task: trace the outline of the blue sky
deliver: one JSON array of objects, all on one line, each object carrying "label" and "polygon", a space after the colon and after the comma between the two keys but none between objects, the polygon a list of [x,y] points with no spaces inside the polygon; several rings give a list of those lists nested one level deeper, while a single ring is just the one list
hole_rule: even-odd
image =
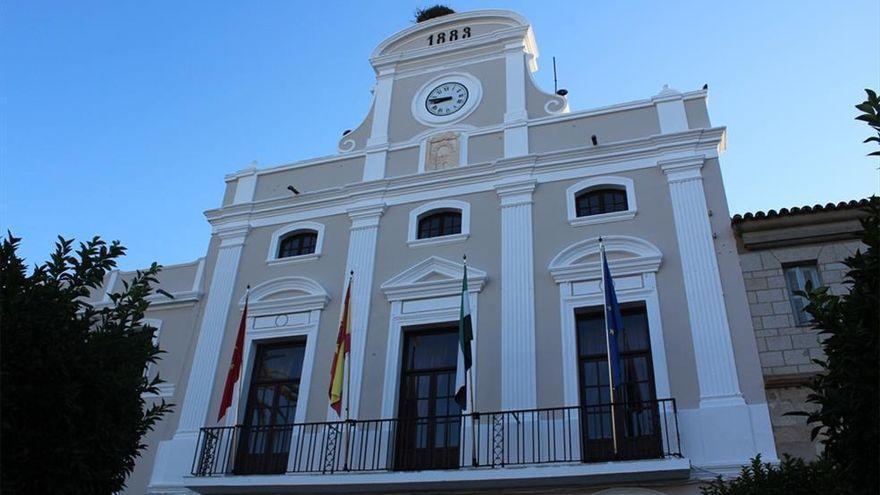
[{"label": "blue sky", "polygon": [[[387,36],[411,24],[413,10],[425,2],[169,2],[54,2],[16,0],[0,3],[0,227],[24,238],[21,252],[31,263],[45,259],[57,234],[82,239],[96,235],[122,241],[130,250],[120,266],[130,270],[156,260],[169,265],[204,255],[210,230],[201,212],[220,205],[224,174],[246,167],[253,159],[265,167],[333,153],[341,130],[354,128],[367,112],[374,76],[367,60],[373,48]],[[860,198],[878,192],[877,160],[866,159],[868,127],[853,120],[865,87],[880,87],[880,1],[651,2],[563,2],[541,1],[490,2],[453,0],[448,3],[458,11],[505,7],[531,19],[541,53],[537,78],[544,88],[552,89],[552,56],[557,56],[560,86],[569,89],[572,110],[585,109],[649,97],[666,84],[683,91],[709,85],[712,124],[728,126],[728,152],[721,158],[726,190],[732,213]]]}]

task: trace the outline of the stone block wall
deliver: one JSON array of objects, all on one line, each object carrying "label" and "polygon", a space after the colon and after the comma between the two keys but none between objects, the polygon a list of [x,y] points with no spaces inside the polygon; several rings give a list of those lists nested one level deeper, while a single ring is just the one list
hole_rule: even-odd
[{"label": "stone block wall", "polygon": [[820,343],[822,336],[809,325],[797,325],[783,271],[786,265],[812,262],[816,263],[821,283],[837,294],[844,294],[848,288],[843,282],[846,271],[842,261],[862,245],[859,241],[838,241],[826,243],[774,248],[740,252],[741,264],[766,387],[766,393],[778,453],[809,459],[821,453],[821,443],[809,440],[812,427],[801,416],[785,416],[788,412],[809,410],[813,407],[805,402],[810,391],[805,386],[811,376],[821,369],[811,360],[824,358]]},{"label": "stone block wall", "polygon": [[782,247],[741,253],[740,257],[751,314],[764,375],[784,375],[814,373],[820,369],[811,360],[823,357],[820,345],[820,334],[809,325],[797,326],[783,271],[784,265],[816,261],[821,283],[830,287],[833,293],[842,294],[848,289],[842,282],[847,270],[841,261],[851,255],[861,244],[857,241],[844,241],[802,246]]}]

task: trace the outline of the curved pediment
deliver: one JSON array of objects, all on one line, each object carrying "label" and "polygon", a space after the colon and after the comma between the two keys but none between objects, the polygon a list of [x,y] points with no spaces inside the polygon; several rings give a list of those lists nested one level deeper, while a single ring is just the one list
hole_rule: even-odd
[{"label": "curved pediment", "polygon": [[[514,36],[525,38],[526,51],[537,57],[533,34],[527,20],[517,13],[505,10],[479,10],[446,15],[416,24],[393,35],[381,42],[372,53],[371,61],[375,67],[388,62],[398,61],[412,56],[416,57],[430,54],[434,52],[443,52],[453,49],[471,47]],[[437,36],[442,33],[442,41],[438,42]],[[449,36],[455,30],[454,39]]]},{"label": "curved pediment", "polygon": [[[317,282],[309,278],[296,276],[277,278],[263,282],[255,286],[250,290],[248,303],[250,313],[255,314],[268,314],[280,311],[304,311],[314,309],[323,309],[330,298],[326,290]],[[243,307],[245,303],[245,297],[240,298],[239,306]]]},{"label": "curved pediment", "polygon": [[[399,273],[382,284],[381,289],[385,294],[389,301],[398,300],[445,296],[460,293],[464,267],[463,263],[459,263],[435,256],[432,256]],[[480,292],[487,279],[486,272],[468,265],[468,288],[470,292]]]},{"label": "curved pediment", "polygon": [[[603,236],[606,255],[613,276],[637,274],[657,271],[662,261],[662,252],[650,242],[640,238],[628,236]],[[570,245],[557,254],[551,261],[548,268],[557,283],[576,280],[601,278],[599,237],[594,237]]]}]

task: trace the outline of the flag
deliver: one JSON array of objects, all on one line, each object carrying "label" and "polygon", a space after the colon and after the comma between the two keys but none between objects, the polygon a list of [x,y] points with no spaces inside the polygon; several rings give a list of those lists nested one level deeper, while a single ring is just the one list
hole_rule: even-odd
[{"label": "flag", "polygon": [[336,411],[337,415],[341,415],[345,370],[345,359],[350,350],[350,303],[352,276],[350,276],[344,300],[340,321],[335,353],[331,367],[330,386],[329,393],[330,405]]},{"label": "flag", "polygon": [[610,371],[611,383],[612,388],[619,386],[621,383],[621,364],[617,334],[623,331],[623,320],[621,314],[605,252],[603,246],[602,251],[603,288],[605,307],[605,323],[607,335],[607,348]]},{"label": "flag", "polygon": [[242,313],[231,361],[227,376],[217,421],[219,422],[225,415],[232,402],[235,385],[240,376],[240,372],[243,355],[244,340],[246,329],[246,325],[249,291],[249,287],[246,295],[244,309]]},{"label": "flag", "polygon": [[454,399],[458,403],[462,410],[466,409],[466,401],[467,391],[466,380],[468,371],[471,369],[472,363],[471,343],[473,339],[472,321],[469,300],[467,280],[467,266],[465,261],[462,284],[459,329],[459,340],[455,387],[456,390]]}]

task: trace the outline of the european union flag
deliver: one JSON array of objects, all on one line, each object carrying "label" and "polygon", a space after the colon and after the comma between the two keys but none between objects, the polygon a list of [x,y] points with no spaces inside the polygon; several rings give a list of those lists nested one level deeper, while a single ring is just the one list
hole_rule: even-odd
[{"label": "european union flag", "polygon": [[613,282],[607,260],[603,250],[602,256],[603,270],[603,290],[605,302],[605,319],[608,347],[608,356],[611,373],[612,388],[619,386],[622,382],[621,367],[621,362],[617,334],[623,331],[623,322],[618,301],[616,295]]}]

